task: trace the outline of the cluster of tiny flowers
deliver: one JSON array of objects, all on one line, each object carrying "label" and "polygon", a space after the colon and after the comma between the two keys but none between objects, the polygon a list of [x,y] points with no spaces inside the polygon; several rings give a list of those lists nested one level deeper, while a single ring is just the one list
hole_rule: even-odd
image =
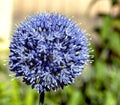
[{"label": "cluster of tiny flowers", "polygon": [[23,81],[24,82],[28,85],[31,85],[33,89],[34,88],[38,89],[39,93],[52,90],[55,90],[59,88],[63,88],[65,86],[69,84],[73,84],[74,83],[74,79],[80,75],[83,69],[85,64],[89,61],[89,54],[88,41],[86,37],[82,32],[78,26],[69,19],[62,15],[53,13],[42,13],[30,17],[23,22],[19,26],[14,33],[12,37],[12,40],[10,44],[9,66],[11,71],[14,72],[16,77],[22,77]]}]

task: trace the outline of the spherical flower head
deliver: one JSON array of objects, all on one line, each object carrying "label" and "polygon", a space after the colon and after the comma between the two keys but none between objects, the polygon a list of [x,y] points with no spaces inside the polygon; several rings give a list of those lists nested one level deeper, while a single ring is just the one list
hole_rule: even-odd
[{"label": "spherical flower head", "polygon": [[80,75],[83,69],[85,64],[89,61],[89,54],[88,41],[86,37],[82,32],[78,26],[69,19],[62,15],[53,13],[42,13],[40,14],[34,15],[27,19],[21,24],[19,26],[12,36],[12,40],[10,44],[9,66],[11,71],[14,72],[16,77],[22,77],[24,82],[28,85],[31,85],[33,89],[34,88],[38,89],[39,93],[45,92],[46,91],[55,90],[59,88],[63,88],[65,86],[69,84],[73,84],[74,83],[74,79]]}]

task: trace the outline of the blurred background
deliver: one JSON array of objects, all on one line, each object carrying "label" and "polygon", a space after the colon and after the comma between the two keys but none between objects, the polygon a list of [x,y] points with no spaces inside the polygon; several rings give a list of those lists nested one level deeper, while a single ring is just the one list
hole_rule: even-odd
[{"label": "blurred background", "polygon": [[43,12],[56,12],[61,13],[72,19],[72,20],[78,24],[83,31],[87,31],[84,33],[89,33],[92,40],[90,41],[92,49],[95,51],[90,54],[94,54],[94,61],[92,64],[88,64],[85,69],[83,73],[80,77],[76,79],[76,84],[72,85],[66,87],[62,90],[55,92],[46,93],[45,101],[45,105],[120,105],[120,0],[0,0],[0,105],[38,105],[38,95],[36,90],[32,90],[30,86],[27,86],[20,81],[21,80],[14,79],[10,76],[8,76],[12,74],[9,70],[7,63],[8,63],[9,49],[10,37],[15,29],[16,25],[25,19],[25,17],[36,13]]}]

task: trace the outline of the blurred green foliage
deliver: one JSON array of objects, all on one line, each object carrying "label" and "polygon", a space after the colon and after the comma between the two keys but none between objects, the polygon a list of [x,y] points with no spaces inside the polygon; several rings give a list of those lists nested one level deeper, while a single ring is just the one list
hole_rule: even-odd
[{"label": "blurred green foliage", "polygon": [[[106,15],[104,15],[100,18],[102,18],[102,22],[103,22],[101,26],[97,26],[95,27],[95,31],[97,32],[99,39],[99,43],[94,43],[92,47],[93,47],[94,51],[93,53],[95,57],[93,63],[89,66],[87,70],[85,70],[82,76],[75,81],[77,82],[73,85],[65,87],[64,90],[60,90],[56,92],[54,92],[46,93],[45,101],[45,105],[120,105],[120,19],[117,17],[113,17]],[[11,77],[8,76],[10,73],[7,68],[3,65],[3,60],[1,60],[0,63],[0,105],[38,105],[38,95],[36,91],[37,90],[32,90],[30,86],[27,86],[21,82],[20,81],[22,80],[11,80]],[[114,1],[113,3],[117,0],[112,0]]]}]

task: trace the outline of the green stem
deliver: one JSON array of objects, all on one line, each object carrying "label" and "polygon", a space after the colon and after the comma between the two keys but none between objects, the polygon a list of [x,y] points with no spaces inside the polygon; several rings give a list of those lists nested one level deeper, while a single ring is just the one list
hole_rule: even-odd
[{"label": "green stem", "polygon": [[43,91],[40,95],[39,100],[39,105],[44,105],[44,99],[45,93]]}]

